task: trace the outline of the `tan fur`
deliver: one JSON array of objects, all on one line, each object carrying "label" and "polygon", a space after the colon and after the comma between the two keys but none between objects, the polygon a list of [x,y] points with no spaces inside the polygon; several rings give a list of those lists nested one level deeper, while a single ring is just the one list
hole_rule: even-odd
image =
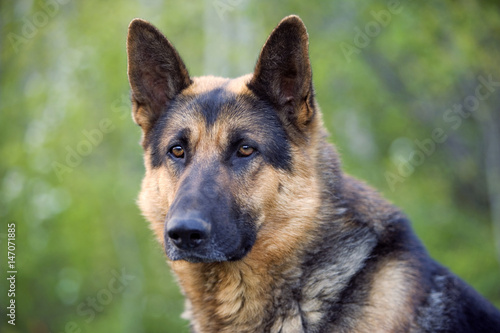
[{"label": "tan fur", "polygon": [[192,78],[193,82],[189,87],[183,90],[183,94],[189,96],[202,94],[212,90],[216,88],[224,86],[225,90],[241,95],[250,93],[246,84],[251,80],[252,74],[248,74],[234,79],[230,79],[212,76],[196,77]]},{"label": "tan fur", "polygon": [[415,290],[418,290],[418,282],[411,276],[415,273],[409,268],[405,262],[395,260],[384,263],[374,276],[369,297],[366,304],[361,313],[359,322],[355,327],[354,332],[365,333],[395,333],[409,330],[416,314],[414,311],[415,305],[420,301],[419,297],[415,297]]},{"label": "tan fur", "polygon": [[[165,247],[169,262],[186,297],[186,308],[183,317],[190,320],[194,332],[240,333],[247,332],[295,333],[302,332],[418,332],[427,325],[441,326],[440,317],[432,317],[432,310],[452,304],[441,296],[444,283],[458,283],[426,256],[425,251],[413,234],[403,214],[366,185],[341,172],[336,149],[328,144],[320,110],[315,101],[309,60],[307,31],[298,17],[292,15],[282,20],[265,43],[253,73],[234,79],[221,78],[212,76],[191,78],[178,53],[160,32],[146,22],[138,20],[131,22],[128,41],[129,66],[134,118],[143,130],[144,160],[146,171],[138,201],[139,206],[159,242]],[[251,159],[238,153],[244,141],[263,149]],[[177,144],[190,151],[186,156],[171,156]],[[210,227],[192,227],[202,219]],[[269,145],[269,137],[281,145]],[[199,238],[189,240],[195,231]],[[176,229],[182,221],[184,229]],[[269,132],[261,131],[268,124]],[[179,202],[186,207],[179,210]],[[214,213],[211,207],[220,209]]]}]

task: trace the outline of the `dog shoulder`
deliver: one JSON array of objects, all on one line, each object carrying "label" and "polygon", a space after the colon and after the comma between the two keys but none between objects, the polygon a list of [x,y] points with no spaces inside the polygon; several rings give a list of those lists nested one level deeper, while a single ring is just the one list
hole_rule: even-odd
[{"label": "dog shoulder", "polygon": [[427,281],[430,288],[426,299],[418,308],[419,313],[418,322],[419,326],[428,331],[465,332],[500,332],[500,312],[480,294],[467,284],[448,270],[434,261],[428,273],[430,278]]}]

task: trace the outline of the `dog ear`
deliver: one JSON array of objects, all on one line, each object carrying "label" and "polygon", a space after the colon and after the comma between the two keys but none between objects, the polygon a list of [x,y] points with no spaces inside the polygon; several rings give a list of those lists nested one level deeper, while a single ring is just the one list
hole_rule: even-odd
[{"label": "dog ear", "polygon": [[314,114],[314,95],[312,83],[312,72],[308,52],[308,35],[305,25],[299,17],[293,15],[284,18],[273,31],[268,38],[262,49],[254,71],[253,77],[248,85],[257,95],[266,97],[278,111],[284,120],[295,125],[300,129],[304,129],[311,120]]},{"label": "dog ear", "polygon": [[128,66],[128,77],[131,88],[132,112],[134,121],[146,132],[148,131],[175,96],[192,83],[187,70],[182,60],[176,50],[160,31],[148,22],[138,19],[134,19],[129,26],[127,42]]}]

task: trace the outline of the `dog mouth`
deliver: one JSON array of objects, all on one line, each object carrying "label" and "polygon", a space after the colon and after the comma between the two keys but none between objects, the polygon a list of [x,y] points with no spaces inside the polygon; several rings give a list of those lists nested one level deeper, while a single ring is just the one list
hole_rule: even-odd
[{"label": "dog mouth", "polygon": [[213,248],[215,247],[210,246],[206,248],[186,249],[180,249],[173,244],[166,243],[165,251],[168,258],[173,261],[183,260],[192,263],[207,263],[224,262],[237,261],[241,260],[251,251],[253,244],[246,244],[232,251],[224,251]]},{"label": "dog mouth", "polygon": [[194,253],[192,254],[181,253],[177,255],[171,255],[169,256],[170,260],[174,261],[183,260],[192,263],[209,263],[220,262],[229,261],[229,259],[222,255],[202,255]]}]

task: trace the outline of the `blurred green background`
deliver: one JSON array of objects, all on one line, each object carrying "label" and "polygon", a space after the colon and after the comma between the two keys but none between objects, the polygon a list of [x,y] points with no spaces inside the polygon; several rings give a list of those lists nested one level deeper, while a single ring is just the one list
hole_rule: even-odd
[{"label": "blurred green background", "polygon": [[[0,82],[0,158],[1,332],[188,332],[187,322],[179,318],[184,303],[159,246],[134,203],[144,171],[139,143],[140,131],[130,118],[125,45],[128,24],[135,16],[148,20],[161,29],[178,49],[192,75],[237,76],[251,72],[265,39],[282,17],[294,13],[300,15],[308,28],[315,87],[332,140],[341,152],[345,170],[375,186],[408,214],[431,255],[458,274],[497,306],[500,306],[499,226],[500,222],[500,5],[497,1],[446,0],[437,2],[398,1],[289,1],[285,3],[257,0],[161,1],[25,0],[0,2],[1,49]],[[16,223],[16,327],[7,324],[7,223]]]}]

